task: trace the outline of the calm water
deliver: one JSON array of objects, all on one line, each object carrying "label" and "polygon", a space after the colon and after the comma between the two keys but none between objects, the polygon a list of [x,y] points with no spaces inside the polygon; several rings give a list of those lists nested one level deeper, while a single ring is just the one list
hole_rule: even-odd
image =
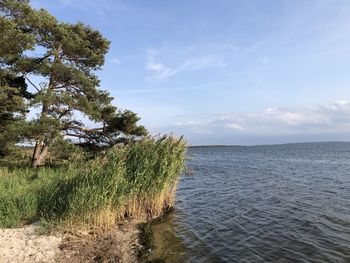
[{"label": "calm water", "polygon": [[168,263],[192,262],[196,263],[227,262],[350,262],[350,143],[312,143],[269,146],[239,147],[210,147],[189,149],[188,167],[195,172],[195,176],[182,177],[178,189],[176,211],[168,216],[164,222],[154,224],[153,227],[157,249],[153,252],[152,259],[161,259]]}]

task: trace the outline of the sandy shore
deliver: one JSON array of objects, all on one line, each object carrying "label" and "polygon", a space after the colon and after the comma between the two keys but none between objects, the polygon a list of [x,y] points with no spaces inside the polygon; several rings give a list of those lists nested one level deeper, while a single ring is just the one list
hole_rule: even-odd
[{"label": "sandy shore", "polygon": [[0,263],[27,262],[43,262],[48,263],[55,262],[55,257],[60,251],[59,246],[62,241],[62,236],[41,236],[36,233],[36,226],[31,225],[23,228],[13,229],[0,229]]},{"label": "sandy shore", "polygon": [[98,234],[87,233],[83,233],[47,235],[39,235],[36,230],[36,226],[31,225],[26,227],[15,229],[0,229],[0,263],[46,263],[57,262],[61,263],[88,262],[106,262],[133,263],[137,263],[137,255],[140,248],[138,241],[138,230],[135,224],[126,224],[110,231]]}]

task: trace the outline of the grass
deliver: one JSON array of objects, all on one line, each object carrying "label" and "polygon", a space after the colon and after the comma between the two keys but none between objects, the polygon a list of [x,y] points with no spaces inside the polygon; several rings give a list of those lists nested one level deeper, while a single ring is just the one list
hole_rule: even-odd
[{"label": "grass", "polygon": [[108,228],[123,220],[135,220],[139,221],[157,217],[173,207],[177,182],[184,165],[186,145],[183,139],[176,139],[172,137],[163,137],[158,139],[148,139],[123,147],[115,148],[92,160],[53,167],[46,167],[36,170],[19,165],[5,165],[1,162],[0,173],[0,227],[17,227],[26,223],[41,220],[43,224],[67,229],[72,228]]}]

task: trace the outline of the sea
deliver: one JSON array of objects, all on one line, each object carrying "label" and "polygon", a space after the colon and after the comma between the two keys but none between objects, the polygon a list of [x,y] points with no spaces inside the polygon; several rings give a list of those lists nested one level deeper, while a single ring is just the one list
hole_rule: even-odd
[{"label": "sea", "polygon": [[305,143],[261,146],[193,147],[188,149],[187,158],[187,174],[182,175],[179,183],[175,210],[161,220],[152,223],[154,246],[149,259],[153,262],[176,263],[271,262],[350,262],[350,143],[338,142],[329,142],[325,143]]}]

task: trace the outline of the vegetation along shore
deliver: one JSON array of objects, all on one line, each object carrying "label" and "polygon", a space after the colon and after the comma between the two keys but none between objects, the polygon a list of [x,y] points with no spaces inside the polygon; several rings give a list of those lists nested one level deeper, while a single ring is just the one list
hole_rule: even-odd
[{"label": "vegetation along shore", "polygon": [[151,137],[145,127],[138,124],[139,118],[133,111],[120,109],[112,104],[113,98],[106,91],[99,89],[100,82],[96,73],[103,65],[110,43],[99,31],[81,23],[72,24],[59,21],[44,9],[34,9],[28,1],[5,0],[0,2],[0,228],[1,262],[134,262],[148,259],[144,252],[141,256],[140,231],[138,225],[158,217],[173,208],[177,182],[184,167],[186,144],[184,139],[171,136]]}]

